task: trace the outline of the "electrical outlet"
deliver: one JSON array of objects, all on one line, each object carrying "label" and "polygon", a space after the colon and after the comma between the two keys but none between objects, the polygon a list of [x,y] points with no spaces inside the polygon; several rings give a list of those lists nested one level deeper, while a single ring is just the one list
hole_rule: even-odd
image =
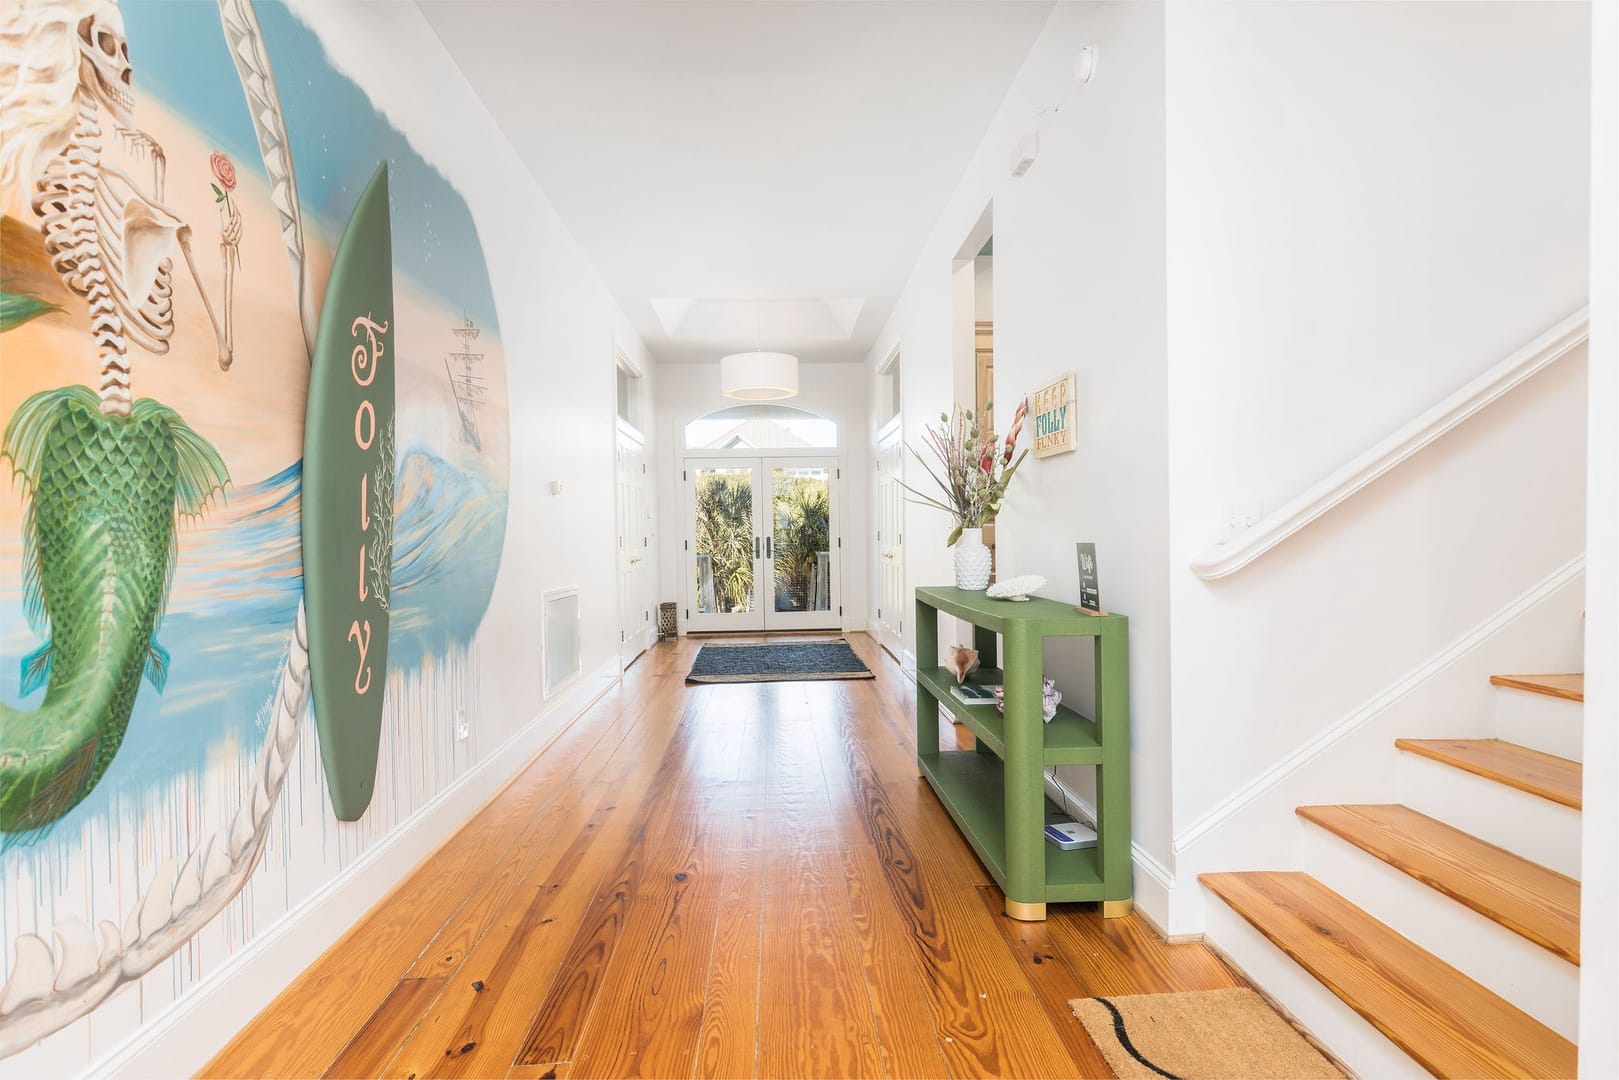
[{"label": "electrical outlet", "polygon": [[464,742],[470,737],[470,725],[467,723],[464,709],[458,709],[456,716],[457,725],[456,728],[456,737],[458,742]]},{"label": "electrical outlet", "polygon": [[1226,544],[1243,532],[1259,524],[1262,517],[1262,504],[1257,500],[1224,503],[1221,508],[1217,543]]}]

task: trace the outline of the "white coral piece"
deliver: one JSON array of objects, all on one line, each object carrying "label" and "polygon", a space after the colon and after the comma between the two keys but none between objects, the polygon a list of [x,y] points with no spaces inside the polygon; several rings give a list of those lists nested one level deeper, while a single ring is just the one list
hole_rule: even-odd
[{"label": "white coral piece", "polygon": [[1017,601],[1024,601],[1046,584],[1046,579],[1039,575],[1024,575],[998,582],[987,589],[986,594],[989,598]]}]

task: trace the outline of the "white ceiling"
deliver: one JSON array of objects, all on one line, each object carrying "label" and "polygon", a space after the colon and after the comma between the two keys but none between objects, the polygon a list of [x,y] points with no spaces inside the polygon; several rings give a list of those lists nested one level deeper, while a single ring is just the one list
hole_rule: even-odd
[{"label": "white ceiling", "polygon": [[1050,12],[1051,0],[953,0],[949,2],[509,2],[498,0],[422,0],[419,5],[661,362],[701,361],[738,349],[792,350],[807,360],[858,359],[872,347],[916,256]]}]

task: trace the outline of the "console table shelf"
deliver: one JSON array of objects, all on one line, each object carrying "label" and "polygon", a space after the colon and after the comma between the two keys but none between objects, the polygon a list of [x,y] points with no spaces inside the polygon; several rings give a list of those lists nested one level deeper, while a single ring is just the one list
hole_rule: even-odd
[{"label": "console table shelf", "polygon": [[[916,672],[919,769],[1004,892],[1006,914],[1029,922],[1044,919],[1046,902],[1102,901],[1104,916],[1115,917],[1131,911],[1129,795],[1128,622],[1124,615],[1088,616],[1061,602],[1037,597],[1027,602],[991,600],[983,592],[925,586],[916,592],[916,656],[938,657],[938,614],[950,614],[974,624],[974,645],[982,657],[993,660],[999,648],[1003,670],[987,666],[972,675],[972,683],[1005,684],[1005,716],[992,705],[967,705],[949,693],[955,676],[943,667],[922,667]],[[1097,766],[1097,847],[1065,852],[1045,842],[1045,823],[1062,815],[1044,796],[1044,768],[1053,765]],[[1043,640],[1052,637],[1093,638],[1096,715],[1094,719],[1062,706],[1050,724],[1042,721]],[[974,732],[976,751],[939,751],[939,706]]]}]

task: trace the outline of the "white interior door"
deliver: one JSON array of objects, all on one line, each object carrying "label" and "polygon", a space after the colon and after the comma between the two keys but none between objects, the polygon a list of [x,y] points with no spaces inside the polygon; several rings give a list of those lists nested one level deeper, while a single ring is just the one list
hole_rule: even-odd
[{"label": "white interior door", "polygon": [[835,459],[775,457],[688,459],[684,471],[688,531],[683,543],[686,627],[697,632],[839,628],[841,624],[841,570],[837,507],[840,472]]},{"label": "white interior door", "polygon": [[905,618],[903,526],[904,491],[899,482],[903,448],[902,440],[896,437],[879,448],[877,457],[878,523],[875,548],[877,579],[877,634],[879,642],[898,658],[903,648],[903,622]]},{"label": "white interior door", "polygon": [[649,579],[651,520],[644,445],[620,431],[617,448],[616,495],[618,530],[618,575],[621,635],[621,664],[627,667],[650,643],[651,620]]}]

